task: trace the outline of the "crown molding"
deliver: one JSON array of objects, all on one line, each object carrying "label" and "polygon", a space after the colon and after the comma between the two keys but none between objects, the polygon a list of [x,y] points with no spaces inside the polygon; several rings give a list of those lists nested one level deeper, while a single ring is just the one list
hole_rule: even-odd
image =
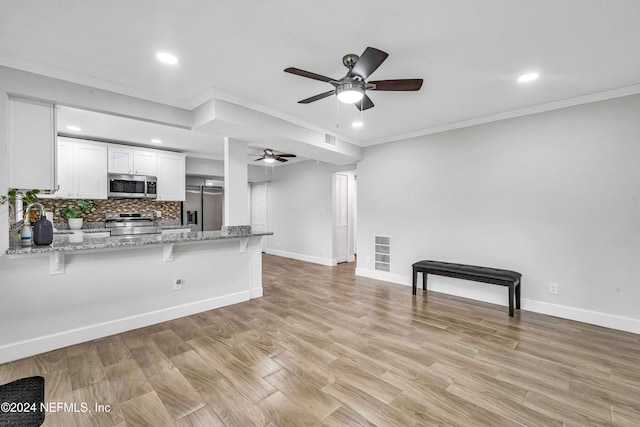
[{"label": "crown molding", "polygon": [[562,100],[552,102],[499,113],[428,128],[416,131],[383,138],[369,141],[364,141],[360,144],[365,147],[430,135],[473,126],[540,113],[590,103],[638,94],[640,93],[640,84],[630,86]]}]

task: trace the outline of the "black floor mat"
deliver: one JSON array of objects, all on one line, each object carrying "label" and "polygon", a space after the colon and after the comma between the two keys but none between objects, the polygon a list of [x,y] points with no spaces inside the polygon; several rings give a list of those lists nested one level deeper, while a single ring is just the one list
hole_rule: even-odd
[{"label": "black floor mat", "polygon": [[44,402],[44,388],[45,382],[43,377],[39,376],[35,376],[17,380],[0,386],[0,426],[23,427],[35,427],[39,426],[44,422],[45,414],[43,406]]}]

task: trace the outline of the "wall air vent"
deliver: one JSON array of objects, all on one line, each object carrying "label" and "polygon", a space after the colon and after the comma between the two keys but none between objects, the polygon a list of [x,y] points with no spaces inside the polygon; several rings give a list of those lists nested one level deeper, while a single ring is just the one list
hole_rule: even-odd
[{"label": "wall air vent", "polygon": [[335,146],[333,147],[337,146],[337,140],[335,136],[327,134],[325,134],[325,143],[328,145]]},{"label": "wall air vent", "polygon": [[375,236],[375,245],[374,249],[375,261],[375,265],[374,269],[377,270],[389,272],[390,270],[390,237],[386,236]]}]

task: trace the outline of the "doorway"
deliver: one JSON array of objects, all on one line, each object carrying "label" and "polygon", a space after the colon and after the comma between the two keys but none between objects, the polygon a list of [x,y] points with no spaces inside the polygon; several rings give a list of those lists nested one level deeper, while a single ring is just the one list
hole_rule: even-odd
[{"label": "doorway", "polygon": [[355,261],[356,196],[355,175],[354,171],[333,173],[333,177],[333,258],[337,263],[350,262]]}]

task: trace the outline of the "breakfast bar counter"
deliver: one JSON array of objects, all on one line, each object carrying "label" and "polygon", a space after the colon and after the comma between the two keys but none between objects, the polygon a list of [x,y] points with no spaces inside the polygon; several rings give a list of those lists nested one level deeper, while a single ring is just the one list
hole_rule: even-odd
[{"label": "breakfast bar counter", "polygon": [[138,247],[153,245],[180,244],[233,239],[245,239],[270,235],[270,232],[258,233],[247,232],[241,233],[229,233],[221,231],[187,232],[164,234],[148,234],[128,236],[101,236],[96,233],[79,231],[54,235],[53,244],[46,246],[38,246],[34,245],[24,246],[18,244],[10,246],[5,253],[10,256],[21,255],[33,255],[50,254],[56,252],[71,252]]},{"label": "breakfast bar counter", "polygon": [[262,296],[262,260],[261,239],[273,233],[254,233],[249,226],[231,226],[223,231],[159,233],[124,237],[82,232],[55,235],[50,246],[10,246],[0,257],[0,364],[5,362],[169,320],[257,298]]}]

